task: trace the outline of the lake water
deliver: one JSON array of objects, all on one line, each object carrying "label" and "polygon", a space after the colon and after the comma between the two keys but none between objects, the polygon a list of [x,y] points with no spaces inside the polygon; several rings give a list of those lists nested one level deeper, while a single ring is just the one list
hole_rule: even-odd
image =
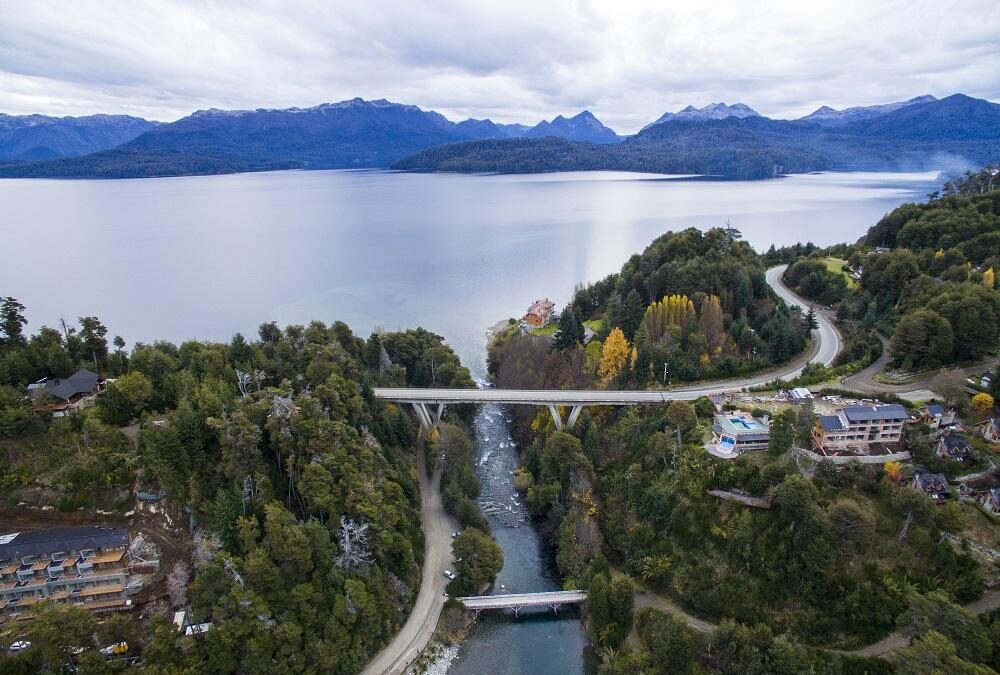
[{"label": "lake water", "polygon": [[599,172],[513,176],[485,176],[321,171],[107,181],[0,180],[0,295],[13,295],[26,305],[31,328],[93,314],[128,342],[191,338],[228,340],[237,330],[252,336],[260,323],[274,319],[282,324],[341,319],[365,337],[375,325],[391,329],[422,325],[446,337],[463,359],[481,375],[484,329],[505,317],[520,316],[535,298],[548,296],[561,305],[570,298],[575,283],[602,278],[666,230],[732,224],[758,249],[809,239],[821,245],[857,239],[882,215],[904,201],[919,199],[937,186],[934,173],[827,173],[748,182],[665,180],[662,176]]},{"label": "lake water", "polygon": [[[635,174],[585,173],[514,176],[427,175],[380,172],[279,172],[225,176],[115,181],[0,180],[0,295],[13,295],[27,306],[31,328],[94,314],[129,342],[195,338],[227,341],[237,330],[252,336],[260,323],[274,319],[281,324],[343,320],[364,337],[377,325],[389,329],[424,326],[443,335],[479,378],[485,374],[485,329],[501,319],[520,315],[535,298],[548,296],[562,306],[577,283],[603,278],[665,230],[732,224],[759,250],[807,239],[822,245],[856,240],[885,213],[938,187],[935,174],[826,173],[752,182],[690,181]],[[506,557],[497,582],[515,593],[560,588],[553,564],[512,485],[517,460],[506,411],[491,404],[480,409],[475,425],[482,508]],[[525,615],[483,614],[450,670],[453,675],[536,673],[593,673],[596,667],[574,609],[555,616],[542,611]]]}]

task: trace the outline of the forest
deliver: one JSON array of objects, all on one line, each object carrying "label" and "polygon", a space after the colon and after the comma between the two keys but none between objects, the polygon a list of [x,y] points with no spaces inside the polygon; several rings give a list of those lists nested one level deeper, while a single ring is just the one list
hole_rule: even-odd
[{"label": "forest", "polygon": [[[809,247],[768,251],[764,256],[771,262],[791,262],[784,281],[801,294],[823,304],[835,305],[840,324],[870,334],[877,331],[890,338],[889,349],[894,365],[904,370],[927,370],[949,364],[975,361],[995,352],[1000,336],[1000,179],[994,166],[989,166],[950,181],[923,204],[903,204],[877,222],[860,242],[821,250]],[[844,259],[846,269],[860,272],[859,284],[851,288],[842,271],[831,271],[820,261],[827,255]]]},{"label": "forest", "polygon": [[[0,660],[0,674],[59,673],[71,661],[80,673],[118,672],[97,652],[97,646],[125,639],[142,653],[142,665],[131,673],[357,673],[403,624],[419,587],[423,550],[413,424],[400,408],[375,401],[370,390],[377,383],[471,386],[470,374],[439,336],[422,329],[357,338],[344,323],[281,327],[263,323],[253,341],[236,334],[228,344],[201,342],[135,344],[130,351],[95,317],[25,335],[24,306],[9,296],[0,305],[0,476],[3,507],[22,501],[37,505],[56,495],[58,511],[131,508],[134,489],[159,494],[170,508],[187,509],[195,525],[191,568],[168,570],[174,580],[170,610],[189,605],[195,621],[213,622],[213,629],[196,641],[179,633],[167,620],[167,612],[99,621],[79,607],[38,603],[21,635],[34,647]],[[83,366],[110,378],[94,407],[54,420],[43,400],[24,397],[24,386],[44,376],[66,376]],[[484,533],[465,538],[464,549],[496,554],[495,543]],[[137,419],[137,442],[133,444],[119,428]],[[492,559],[469,571],[483,576],[497,565]],[[461,426],[461,414],[449,418]]]},{"label": "forest", "polygon": [[[804,476],[787,449],[807,436],[816,419],[809,405],[779,416],[772,428],[772,450],[730,461],[714,458],[701,447],[704,432],[716,408],[705,398],[692,403],[675,402],[664,408],[586,409],[571,432],[557,431],[544,410],[518,427],[523,463],[516,480],[542,532],[554,542],[557,563],[566,588],[586,587],[590,595],[584,615],[589,637],[605,656],[602,673],[884,673],[991,672],[1000,665],[1000,619],[992,614],[975,617],[960,606],[981,598],[995,571],[962,546],[951,544],[944,535],[967,536],[997,526],[975,507],[952,502],[939,507],[923,494],[901,484],[893,467],[852,465],[840,468],[823,461]],[[653,608],[639,609],[637,599],[652,594],[667,598],[691,614],[718,626],[704,635]],[[898,630],[914,638],[914,644],[883,661],[843,653],[875,642]],[[754,508],[721,500],[708,492],[719,490],[766,497],[771,508]],[[639,641],[625,640],[635,630]]]},{"label": "forest", "polygon": [[[490,345],[490,367],[499,385],[532,388],[588,387],[641,388],[705,379],[732,377],[764,369],[794,358],[805,348],[813,317],[776,300],[765,280],[763,259],[731,228],[714,228],[704,232],[692,228],[659,236],[640,254],[633,255],[616,274],[578,289],[570,303],[562,310],[551,351],[548,340],[530,334],[522,336],[513,325]],[[584,325],[599,325],[593,340],[585,341]]]}]

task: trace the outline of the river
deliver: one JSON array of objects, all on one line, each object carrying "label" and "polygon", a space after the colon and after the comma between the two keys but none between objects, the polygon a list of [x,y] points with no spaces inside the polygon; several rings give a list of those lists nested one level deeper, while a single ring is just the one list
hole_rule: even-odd
[{"label": "river", "polygon": [[[858,239],[880,217],[902,202],[920,200],[939,185],[935,173],[823,173],[752,182],[681,180],[660,176],[605,172],[510,176],[438,175],[364,171],[319,171],[111,181],[0,180],[0,295],[12,295],[26,305],[30,329],[95,314],[131,345],[138,341],[199,339],[228,340],[235,331],[253,335],[260,323],[276,319],[280,324],[343,320],[362,336],[379,326],[390,330],[421,325],[443,335],[479,379],[485,377],[484,329],[500,320],[520,315],[535,298],[548,296],[563,305],[577,283],[603,278],[665,230],[732,224],[758,249],[808,240],[823,245]],[[482,505],[506,557],[497,585],[524,592],[559,588],[559,580],[512,486],[517,457],[505,410],[488,404],[475,417]],[[556,616],[540,613],[515,618],[500,614],[484,614],[450,670],[453,674],[586,673],[594,669],[579,622],[572,610]]]},{"label": "river", "polygon": [[[481,509],[490,523],[494,536],[504,552],[504,567],[494,583],[493,593],[511,592],[520,593],[562,589],[549,548],[544,546],[537,533],[531,526],[527,509],[513,485],[513,472],[517,465],[517,454],[510,432],[509,412],[494,403],[482,406],[475,419],[474,429],[478,452],[477,469],[482,487],[479,501]],[[450,675],[515,675],[537,673],[596,673],[596,662],[590,650],[575,608],[568,608],[555,615],[547,610],[522,611],[517,619],[509,612],[484,612],[459,651],[458,658],[448,671]]]}]

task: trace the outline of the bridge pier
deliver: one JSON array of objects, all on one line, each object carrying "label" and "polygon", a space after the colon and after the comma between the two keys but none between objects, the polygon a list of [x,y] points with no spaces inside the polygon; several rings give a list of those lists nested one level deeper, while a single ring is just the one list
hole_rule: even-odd
[{"label": "bridge pier", "polygon": [[445,407],[444,403],[439,403],[433,414],[430,412],[426,403],[416,402],[412,402],[412,406],[420,424],[421,429],[425,436],[430,436],[431,432],[439,426]]},{"label": "bridge pier", "polygon": [[562,417],[557,406],[549,403],[548,408],[553,419],[557,431],[570,430],[573,428],[584,406],[581,404],[574,405],[571,409],[567,422],[564,425]]}]

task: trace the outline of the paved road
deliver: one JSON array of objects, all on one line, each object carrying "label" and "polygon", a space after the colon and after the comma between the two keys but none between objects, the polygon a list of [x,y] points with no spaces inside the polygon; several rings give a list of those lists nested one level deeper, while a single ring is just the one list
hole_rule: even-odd
[{"label": "paved road", "polygon": [[[810,362],[831,366],[841,348],[841,337],[833,323],[832,313],[823,309],[815,309],[818,327],[816,332],[817,342],[819,346],[817,352]],[[812,303],[797,295],[784,284],[781,278],[788,265],[781,265],[766,270],[766,281],[780,298],[790,305],[798,305],[806,312]],[[801,368],[787,375],[783,379],[791,379],[801,373]]]},{"label": "paved road", "polygon": [[[921,393],[930,389],[930,384],[933,376],[905,384],[895,385],[878,382],[874,379],[875,375],[883,370],[890,362],[889,342],[885,337],[879,336],[883,346],[882,353],[877,360],[864,369],[848,377],[844,378],[843,383],[846,388],[862,392],[886,392],[900,394],[917,392]],[[967,377],[980,374],[986,370],[992,370],[996,365],[998,360],[991,357],[971,366],[960,369],[963,375]]]},{"label": "paved road", "polygon": [[472,596],[457,598],[467,609],[474,610],[523,607],[549,606],[555,604],[578,604],[584,602],[587,596],[586,592],[581,590],[517,594],[504,594],[481,596]]},{"label": "paved road", "polygon": [[433,636],[445,598],[444,594],[447,580],[443,575],[443,570],[452,566],[451,533],[459,528],[443,508],[439,488],[442,466],[437,466],[432,477],[428,480],[426,476],[423,447],[419,447],[416,452],[421,496],[421,518],[425,539],[425,557],[422,572],[422,582],[415,604],[407,621],[392,642],[381,651],[361,675],[396,675],[403,672],[410,663],[415,660]]}]

